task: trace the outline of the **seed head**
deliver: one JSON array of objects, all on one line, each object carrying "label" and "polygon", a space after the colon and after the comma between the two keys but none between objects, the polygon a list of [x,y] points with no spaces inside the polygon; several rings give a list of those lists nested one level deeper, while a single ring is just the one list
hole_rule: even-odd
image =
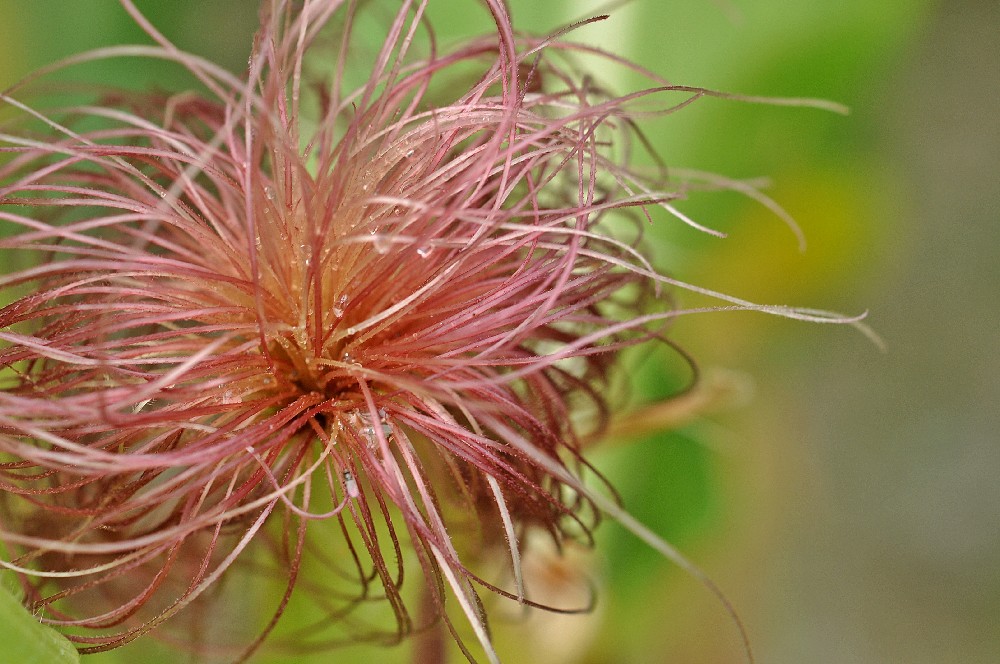
[{"label": "seed head", "polygon": [[[669,306],[668,291],[684,287],[739,309],[754,305],[682,284],[653,270],[637,248],[648,209],[658,206],[687,221],[670,203],[684,190],[661,169],[647,176],[630,163],[644,145],[635,115],[672,112],[709,92],[650,77],[650,89],[617,97],[577,70],[576,54],[618,59],[562,40],[516,34],[502,0],[481,0],[496,30],[444,50],[437,44],[422,1],[370,6],[333,0],[268,0],[244,77],[173,47],[127,0],[121,2],[157,45],[104,49],[63,64],[113,56],[164,59],[184,67],[198,82],[180,94],[104,93],[92,104],[40,111],[23,100],[27,84],[2,96],[21,116],[4,129],[0,195],[5,275],[0,278],[0,436],[4,565],[19,573],[30,608],[89,652],[116,647],[154,629],[188,605],[203,606],[234,565],[286,579],[271,620],[242,652],[248,657],[276,624],[294,588],[313,599],[324,621],[346,626],[347,638],[392,641],[441,619],[472,659],[453,617],[464,614],[488,659],[496,660],[480,595],[482,588],[533,605],[520,580],[520,553],[530,531],[553,541],[587,540],[600,512],[616,510],[598,491],[582,451],[607,425],[609,374],[622,348],[664,337],[666,325],[685,311]],[[386,22],[385,40],[369,55],[356,34],[367,11]],[[391,627],[367,625],[354,614],[371,599],[382,599],[395,618]],[[497,550],[505,551],[513,583],[504,584],[484,573]],[[322,647],[337,640],[320,628],[293,637],[303,648]],[[411,584],[424,589],[426,614],[414,614]],[[822,314],[762,307],[792,317],[826,319]]]}]

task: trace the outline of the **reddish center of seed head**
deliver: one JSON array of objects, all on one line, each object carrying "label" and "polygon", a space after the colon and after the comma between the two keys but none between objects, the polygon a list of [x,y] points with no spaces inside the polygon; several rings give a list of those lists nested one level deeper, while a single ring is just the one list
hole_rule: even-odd
[{"label": "reddish center of seed head", "polygon": [[[262,322],[263,337],[276,379],[302,393],[318,394],[334,401],[357,391],[357,373],[366,349],[371,347],[391,317],[393,306],[406,297],[406,285],[391,287],[370,277],[393,259],[392,252],[413,253],[412,239],[399,230],[408,223],[404,207],[379,201],[380,197],[400,196],[399,176],[406,174],[405,159],[398,150],[344,177],[334,174],[288,177],[285,187],[266,185],[257,222],[257,286],[267,297]],[[396,191],[382,193],[387,186]]]}]

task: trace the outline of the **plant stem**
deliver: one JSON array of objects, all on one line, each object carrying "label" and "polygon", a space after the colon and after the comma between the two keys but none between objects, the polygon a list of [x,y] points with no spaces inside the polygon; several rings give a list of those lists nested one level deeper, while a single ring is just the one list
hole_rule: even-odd
[{"label": "plant stem", "polygon": [[427,628],[416,635],[413,650],[413,664],[446,664],[447,660],[446,641],[444,631],[444,624],[438,615],[439,608],[433,594],[429,588],[425,588],[422,594],[420,610],[423,624],[426,619]]}]

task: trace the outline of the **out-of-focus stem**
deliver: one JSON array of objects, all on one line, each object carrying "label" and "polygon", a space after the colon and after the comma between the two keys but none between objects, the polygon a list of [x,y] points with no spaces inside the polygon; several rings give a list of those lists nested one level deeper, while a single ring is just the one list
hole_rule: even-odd
[{"label": "out-of-focus stem", "polygon": [[438,616],[438,609],[433,593],[428,587],[422,593],[420,611],[421,617],[429,620],[429,626],[415,637],[412,658],[413,664],[447,664],[447,654],[444,624]]}]

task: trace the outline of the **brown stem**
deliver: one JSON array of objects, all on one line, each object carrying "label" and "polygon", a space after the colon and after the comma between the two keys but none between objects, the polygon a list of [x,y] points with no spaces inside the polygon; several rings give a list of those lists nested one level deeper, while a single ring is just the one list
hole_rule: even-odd
[{"label": "brown stem", "polygon": [[426,629],[420,631],[415,637],[412,655],[413,664],[447,664],[447,652],[444,625],[439,616],[439,607],[433,591],[426,587],[422,593],[420,610],[422,619],[420,624],[427,624]]}]

